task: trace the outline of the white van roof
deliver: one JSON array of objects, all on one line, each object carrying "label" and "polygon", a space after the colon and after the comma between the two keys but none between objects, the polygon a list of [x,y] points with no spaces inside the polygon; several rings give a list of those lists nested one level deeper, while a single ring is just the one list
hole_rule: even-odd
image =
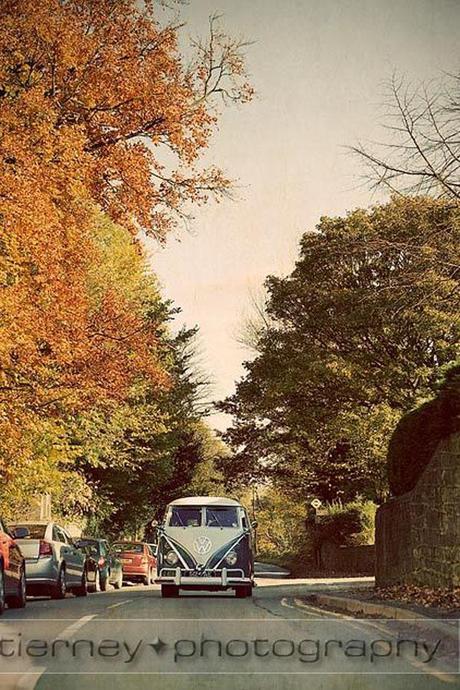
[{"label": "white van roof", "polygon": [[179,499],[173,501],[168,505],[173,506],[206,506],[210,505],[231,506],[240,506],[241,504],[237,501],[233,499],[223,497],[205,496],[193,496]]}]

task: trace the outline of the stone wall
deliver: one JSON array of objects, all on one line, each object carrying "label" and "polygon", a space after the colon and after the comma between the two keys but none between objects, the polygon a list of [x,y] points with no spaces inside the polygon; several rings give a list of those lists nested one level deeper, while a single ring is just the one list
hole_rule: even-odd
[{"label": "stone wall", "polygon": [[391,499],[378,509],[376,517],[376,586],[390,586],[396,584],[411,584],[433,587],[460,587],[460,434],[455,434],[441,442],[414,489],[402,496]]},{"label": "stone wall", "polygon": [[320,568],[326,573],[332,573],[337,572],[352,575],[374,575],[375,567],[375,549],[374,545],[368,545],[346,546],[338,545],[332,542],[324,542],[320,548]]}]

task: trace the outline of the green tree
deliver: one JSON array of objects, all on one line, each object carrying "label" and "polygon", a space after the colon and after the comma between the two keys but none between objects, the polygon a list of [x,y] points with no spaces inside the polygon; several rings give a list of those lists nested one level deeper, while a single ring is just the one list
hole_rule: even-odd
[{"label": "green tree", "polygon": [[234,416],[234,424],[223,437],[235,451],[227,466],[227,476],[246,481],[251,477],[274,479],[293,494],[315,493],[325,500],[340,498],[347,502],[360,494],[381,500],[386,490],[384,462],[388,435],[402,414],[433,389],[439,368],[457,358],[459,325],[458,292],[459,275],[460,219],[458,203],[419,198],[411,199],[396,198],[386,205],[353,212],[343,218],[322,218],[315,232],[306,233],[302,238],[300,256],[292,273],[285,278],[268,277],[266,284],[268,295],[265,318],[257,334],[255,359],[245,364],[246,374],[237,385],[235,394],[219,405],[222,410]]},{"label": "green tree", "polygon": [[191,344],[195,335],[193,330],[182,331],[175,337],[163,335],[163,348],[169,376],[169,386],[160,393],[141,380],[133,389],[129,397],[123,404],[108,412],[98,412],[75,421],[72,441],[76,454],[76,468],[87,480],[92,488],[94,497],[91,513],[99,516],[98,528],[103,532],[115,535],[140,533],[148,521],[160,517],[167,503],[181,488],[184,493],[197,465],[202,459],[201,446],[193,434],[202,412],[198,390],[202,385],[201,379],[196,380],[193,369],[189,365],[193,352]]}]

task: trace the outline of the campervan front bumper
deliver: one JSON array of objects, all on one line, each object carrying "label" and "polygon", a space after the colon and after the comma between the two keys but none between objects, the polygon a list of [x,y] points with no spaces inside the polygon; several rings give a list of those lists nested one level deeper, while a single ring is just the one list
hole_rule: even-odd
[{"label": "campervan front bumper", "polygon": [[177,586],[183,589],[225,589],[234,587],[237,585],[252,585],[252,579],[246,576],[242,569],[234,569],[228,568],[205,570],[201,571],[193,570],[188,570],[178,567],[176,568],[162,568],[154,582],[160,584],[169,584]]}]

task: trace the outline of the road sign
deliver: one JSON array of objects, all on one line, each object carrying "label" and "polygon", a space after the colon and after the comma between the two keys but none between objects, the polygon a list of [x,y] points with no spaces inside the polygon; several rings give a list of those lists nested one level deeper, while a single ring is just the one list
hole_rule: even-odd
[{"label": "road sign", "polygon": [[314,509],[318,509],[321,507],[322,503],[318,498],[316,498],[311,501],[311,505]]}]

